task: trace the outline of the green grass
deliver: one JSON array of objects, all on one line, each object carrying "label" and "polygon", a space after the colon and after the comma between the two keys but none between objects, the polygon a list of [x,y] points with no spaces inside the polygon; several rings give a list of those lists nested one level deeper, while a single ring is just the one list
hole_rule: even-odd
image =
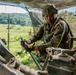
[{"label": "green grass", "polygon": [[[30,66],[31,67],[37,68],[37,67],[33,61],[31,57],[29,57],[29,54],[24,51],[22,55],[22,57],[20,57],[20,55],[15,54],[23,49],[22,48],[20,44],[20,37],[25,38],[23,39],[27,39],[31,37],[32,34],[33,36],[33,27],[29,26],[25,26],[15,25],[10,25],[10,30],[9,31],[10,37],[9,41],[10,40],[9,44],[9,48],[10,52],[16,56],[22,63]],[[0,24],[0,38],[3,38],[8,42],[8,28],[7,30],[8,26],[9,25],[6,25],[2,24],[4,25]],[[29,35],[30,29],[31,31],[31,35]],[[6,47],[8,47],[8,43],[7,43]],[[31,62],[32,62],[32,63],[31,64]],[[34,65],[35,65],[35,66],[34,67]]]},{"label": "green grass", "polygon": [[[20,50],[21,49],[20,42],[20,37],[27,39],[30,37],[29,34],[29,30],[33,28],[32,27],[26,26],[22,27],[18,25],[14,26],[13,26],[14,27],[9,30],[10,37],[9,35],[10,39],[9,38],[10,42],[10,51],[15,52],[15,50]],[[7,42],[8,40],[8,32],[7,25],[0,25],[0,29],[1,27],[0,32],[0,38],[4,38]],[[11,24],[10,27],[12,27],[12,26]]]}]

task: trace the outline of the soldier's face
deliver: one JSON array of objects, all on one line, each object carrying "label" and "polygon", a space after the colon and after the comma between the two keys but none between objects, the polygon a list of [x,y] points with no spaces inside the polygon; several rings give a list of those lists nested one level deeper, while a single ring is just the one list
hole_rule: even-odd
[{"label": "soldier's face", "polygon": [[54,14],[46,14],[44,17],[47,23],[53,23],[54,21]]}]

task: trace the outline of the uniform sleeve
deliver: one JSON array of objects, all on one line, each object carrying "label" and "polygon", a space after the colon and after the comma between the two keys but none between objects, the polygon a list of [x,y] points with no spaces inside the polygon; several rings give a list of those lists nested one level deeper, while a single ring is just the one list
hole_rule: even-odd
[{"label": "uniform sleeve", "polygon": [[39,31],[32,37],[30,38],[31,42],[31,43],[36,42],[36,41],[41,39],[43,36],[44,30],[43,26],[41,27],[40,27]]},{"label": "uniform sleeve", "polygon": [[60,42],[62,37],[63,29],[63,28],[59,26],[61,25],[58,25],[55,30],[53,36],[49,42],[41,45],[38,45],[39,51],[41,53],[45,53],[46,50],[44,50],[48,47],[57,47],[59,43]]}]

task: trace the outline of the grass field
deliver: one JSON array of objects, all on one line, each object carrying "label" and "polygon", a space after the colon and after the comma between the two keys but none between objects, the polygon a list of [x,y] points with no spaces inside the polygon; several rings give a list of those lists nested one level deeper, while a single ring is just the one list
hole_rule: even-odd
[{"label": "grass field", "polygon": [[[10,40],[9,38],[10,42],[10,51],[14,52],[15,50],[19,49],[18,50],[22,49],[19,47],[21,47],[20,44],[20,37],[27,39],[30,37],[29,34],[30,30],[32,30],[32,27],[26,26],[21,27],[20,25],[10,25],[9,36]],[[0,32],[0,38],[4,38],[8,43],[8,25],[0,25],[0,29],[1,27]],[[16,47],[15,48],[15,46],[16,46]],[[17,49],[16,48],[17,46]]]},{"label": "grass field", "polygon": [[[9,30],[9,34],[11,35],[9,37],[11,38],[9,40],[11,41],[9,42],[9,49],[11,53],[14,54],[23,64],[26,64],[29,65],[30,67],[35,67],[36,68],[36,66],[35,64],[27,52],[27,53],[25,51],[23,52],[22,57],[20,55],[16,54],[17,52],[21,51],[22,49],[21,45],[20,45],[20,37],[24,38],[24,39],[27,39],[33,35],[33,27],[30,27],[30,26],[10,25],[10,30]],[[7,41],[7,45],[6,46],[8,48],[8,25],[5,25],[4,24],[2,25],[0,24],[0,27],[1,29],[0,29],[0,38],[4,38]],[[30,33],[31,33],[31,34]],[[29,34],[30,34],[30,35]],[[30,57],[30,58],[29,57]],[[32,63],[31,63],[32,62]]]}]

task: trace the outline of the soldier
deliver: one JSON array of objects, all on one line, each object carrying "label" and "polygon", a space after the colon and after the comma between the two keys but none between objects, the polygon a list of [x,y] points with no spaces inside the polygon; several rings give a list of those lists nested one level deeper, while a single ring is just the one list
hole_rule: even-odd
[{"label": "soldier", "polygon": [[[44,25],[41,26],[39,30],[33,37],[28,40],[27,41],[28,45],[27,48],[28,46],[28,51],[35,51],[33,50],[39,51],[41,55],[46,54],[46,48],[49,47],[58,47],[66,49],[68,49],[72,48],[73,40],[72,42],[71,37],[73,37],[72,33],[69,26],[68,25],[66,21],[61,18],[59,18],[57,14],[58,14],[58,12],[57,8],[53,5],[45,5],[42,10],[42,15],[44,19]],[[30,45],[33,43],[43,38],[44,39],[44,43],[39,45]],[[24,48],[24,45],[21,41],[21,44]]]}]

